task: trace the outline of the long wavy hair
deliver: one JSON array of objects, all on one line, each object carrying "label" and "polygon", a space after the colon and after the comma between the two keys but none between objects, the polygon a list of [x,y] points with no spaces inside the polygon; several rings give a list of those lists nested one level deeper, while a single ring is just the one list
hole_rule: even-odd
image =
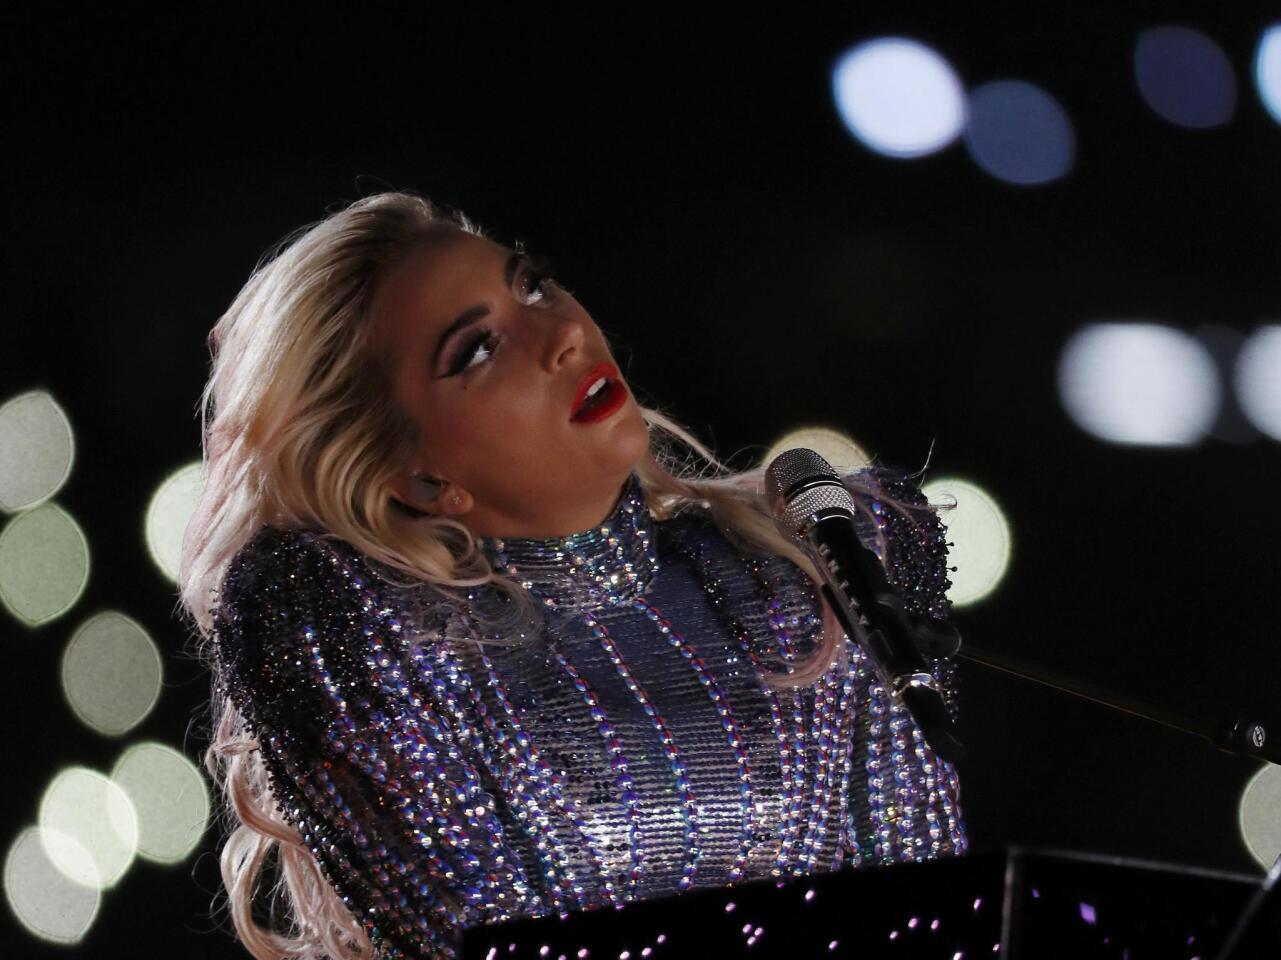
[{"label": "long wavy hair", "polygon": [[[532,619],[535,602],[517,581],[492,569],[476,539],[459,520],[422,515],[410,525],[390,486],[418,446],[414,422],[393,402],[389,366],[369,345],[372,305],[381,282],[413,249],[443,228],[488,236],[474,221],[412,193],[388,192],[366,197],[289,234],[261,257],[252,275],[210,333],[211,372],[200,401],[205,480],[201,499],[185,533],[180,570],[180,606],[198,634],[198,654],[220,686],[213,628],[222,579],[233,556],[266,524],[319,530],[414,580],[444,591],[487,584],[511,597],[512,617]],[[220,797],[220,820],[227,836],[220,860],[227,910],[242,944],[258,960],[291,959],[369,960],[373,955],[368,935],[326,879],[296,830],[285,820],[273,797],[257,739],[231,700],[214,695],[210,742],[203,759]],[[763,495],[764,466],[734,472],[678,422],[656,408],[640,407],[650,431],[650,450],[636,470],[648,506],[660,521],[695,506],[706,511],[728,538],[747,551],[786,557],[818,583],[818,572],[807,555],[778,529]],[[778,688],[808,685],[845,660],[844,633],[827,610],[822,641],[807,660],[765,681]],[[285,933],[256,921],[254,903],[265,891],[271,920],[283,914]]]}]

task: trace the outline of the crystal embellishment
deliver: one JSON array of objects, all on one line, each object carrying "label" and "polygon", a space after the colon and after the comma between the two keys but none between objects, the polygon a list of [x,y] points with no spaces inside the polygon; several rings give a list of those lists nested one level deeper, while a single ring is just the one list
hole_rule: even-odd
[{"label": "crystal embellishment", "polygon": [[628,479],[614,508],[601,524],[586,531],[559,538],[483,538],[480,543],[497,571],[513,576],[550,609],[585,611],[626,604],[645,595],[657,575],[659,563],[654,544],[654,520],[635,472]]}]

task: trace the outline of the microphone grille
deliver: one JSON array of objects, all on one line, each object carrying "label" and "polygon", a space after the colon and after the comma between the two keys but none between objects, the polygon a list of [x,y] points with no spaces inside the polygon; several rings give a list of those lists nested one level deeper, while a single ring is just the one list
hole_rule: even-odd
[{"label": "microphone grille", "polygon": [[828,461],[815,451],[805,448],[794,448],[783,451],[772,460],[766,471],[766,479],[769,495],[785,496],[786,491],[800,482],[825,473],[836,479],[836,473]]},{"label": "microphone grille", "polygon": [[[766,491],[776,516],[785,523],[794,536],[802,536],[809,517],[819,510],[831,507],[843,509],[853,515],[856,510],[853,498],[829,462],[817,453],[805,448],[795,448],[779,453],[766,469]],[[801,484],[805,485],[788,500],[786,493]]]}]

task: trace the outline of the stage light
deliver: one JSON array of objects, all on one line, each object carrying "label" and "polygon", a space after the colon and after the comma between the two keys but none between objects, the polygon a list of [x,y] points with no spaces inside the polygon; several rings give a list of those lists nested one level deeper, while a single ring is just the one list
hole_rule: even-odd
[{"label": "stage light", "polygon": [[895,158],[913,158],[933,153],[947,146],[957,137],[965,123],[965,100],[962,85],[951,65],[935,50],[915,40],[902,37],[886,37],[863,42],[841,56],[832,70],[832,88],[838,112],[847,129],[872,151]]},{"label": "stage light", "polygon": [[38,390],[15,396],[0,406],[0,511],[15,512],[28,509],[55,495],[68,479],[74,459],[74,436],[66,414],[47,392]]},{"label": "stage light", "polygon": [[89,548],[82,530],[62,508],[53,503],[47,503],[14,516],[0,532],[0,603],[16,618],[29,626],[37,626],[65,614],[81,596],[89,576]]},{"label": "stage light", "polygon": [[1254,77],[1257,90],[1265,108],[1275,121],[1281,124],[1281,23],[1270,25],[1263,33],[1254,60]]},{"label": "stage light", "polygon": [[[97,885],[85,885],[72,880],[56,867],[46,851],[48,844],[68,851],[80,845],[72,838],[64,836],[46,841],[39,827],[29,826],[21,831],[10,847],[5,860],[3,882],[6,899],[15,918],[28,933],[42,940],[63,945],[74,945],[82,940],[94,922],[101,904],[101,894]],[[72,854],[76,860],[90,861],[88,853],[81,848]]]},{"label": "stage light", "polygon": [[868,464],[869,458],[860,446],[845,433],[824,426],[805,426],[789,432],[774,442],[762,461],[766,466],[783,451],[797,448],[812,449],[839,471],[851,472]]},{"label": "stage light", "polygon": [[956,504],[955,508],[939,510],[938,517],[946,528],[949,543],[948,566],[958,568],[949,574],[952,584],[947,594],[954,606],[961,607],[979,602],[996,590],[1008,570],[1012,551],[1012,534],[1009,522],[996,500],[980,485],[962,478],[945,476],[922,483],[922,492],[931,503]]},{"label": "stage light", "polygon": [[1165,120],[1182,127],[1201,129],[1219,126],[1232,120],[1236,104],[1236,80],[1230,61],[1220,46],[1204,33],[1188,27],[1168,25],[1145,30],[1139,35],[1134,54],[1135,76],[1141,96],[1151,109]]},{"label": "stage light", "polygon": [[158,700],[162,684],[162,660],[156,645],[141,625],[124,614],[109,611],[93,616],[79,627],[68,642],[61,662],[61,679],[64,695],[72,711],[87,726],[107,736],[119,736],[134,727],[148,715]]},{"label": "stage light", "polygon": [[138,837],[137,819],[130,800],[123,790],[107,777],[83,767],[70,767],[60,772],[46,790],[40,803],[38,820],[46,853],[56,868],[77,883],[104,888],[114,886],[132,864],[136,852]]},{"label": "stage light", "polygon": [[1281,809],[1281,769],[1272,764],[1265,764],[1247,783],[1242,793],[1238,813],[1239,830],[1246,847],[1257,862],[1266,870],[1270,868],[1281,853],[1281,820],[1277,816],[1277,811]]},{"label": "stage light", "polygon": [[177,582],[183,534],[195,510],[204,486],[204,467],[202,461],[196,461],[179,468],[164,479],[153,495],[146,510],[145,537],[148,552],[160,571],[171,581]]},{"label": "stage light", "polygon": [[1266,325],[1258,328],[1246,339],[1237,356],[1234,372],[1234,383],[1237,399],[1243,413],[1258,430],[1274,439],[1281,440],[1281,325]]},{"label": "stage light", "polygon": [[1221,402],[1221,387],[1215,364],[1202,344],[1189,335],[1161,324],[1132,322],[1091,323],[1073,334],[1063,349],[1058,367],[1058,387],[1063,407],[1078,426],[1097,437],[1113,443],[1158,446],[1182,446],[1197,443],[1215,422]]},{"label": "stage light", "polygon": [[968,120],[964,135],[964,143],[971,157],[978,166],[993,177],[1012,184],[1033,185],[1049,182],[1065,176],[1073,166],[1076,148],[1073,126],[1066,112],[1054,97],[1035,85],[1017,80],[1001,80],[985,84],[971,91],[968,100]]},{"label": "stage light", "polygon": [[113,768],[112,779],[130,798],[138,818],[138,856],[164,865],[180,862],[192,852],[203,837],[210,815],[210,798],[202,775],[193,763],[174,749],[160,743],[146,742],[129,747]]}]

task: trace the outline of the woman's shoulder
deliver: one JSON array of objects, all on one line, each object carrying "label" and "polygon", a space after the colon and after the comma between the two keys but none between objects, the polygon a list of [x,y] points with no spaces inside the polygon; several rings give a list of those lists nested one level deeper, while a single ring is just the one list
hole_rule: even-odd
[{"label": "woman's shoulder", "polygon": [[443,616],[455,605],[453,596],[364,553],[348,541],[324,530],[267,525],[258,529],[233,556],[224,575],[217,608],[217,621],[227,630],[233,627],[254,641],[290,639],[300,631],[340,636],[362,622],[367,627],[373,621],[399,635],[401,621],[407,618],[422,626]]},{"label": "woman's shoulder", "polygon": [[219,610],[245,612],[247,608],[268,604],[288,602],[293,608],[306,610],[320,606],[349,605],[362,596],[367,606],[376,597],[390,597],[397,587],[411,586],[415,579],[396,571],[334,534],[317,529],[266,525],[259,528],[232,557],[223,576],[219,599]]},{"label": "woman's shoulder", "polygon": [[224,595],[241,594],[247,589],[283,578],[296,581],[299,576],[332,576],[339,566],[360,563],[360,553],[347,542],[317,530],[263,525],[247,540],[232,557],[224,577]]},{"label": "woman's shoulder", "polygon": [[357,643],[368,621],[384,607],[376,593],[376,584],[362,555],[349,544],[316,530],[263,526],[235,553],[224,575],[214,619],[215,650],[232,693],[245,692],[266,674],[282,674],[281,664],[290,664],[317,644],[327,652]]}]

